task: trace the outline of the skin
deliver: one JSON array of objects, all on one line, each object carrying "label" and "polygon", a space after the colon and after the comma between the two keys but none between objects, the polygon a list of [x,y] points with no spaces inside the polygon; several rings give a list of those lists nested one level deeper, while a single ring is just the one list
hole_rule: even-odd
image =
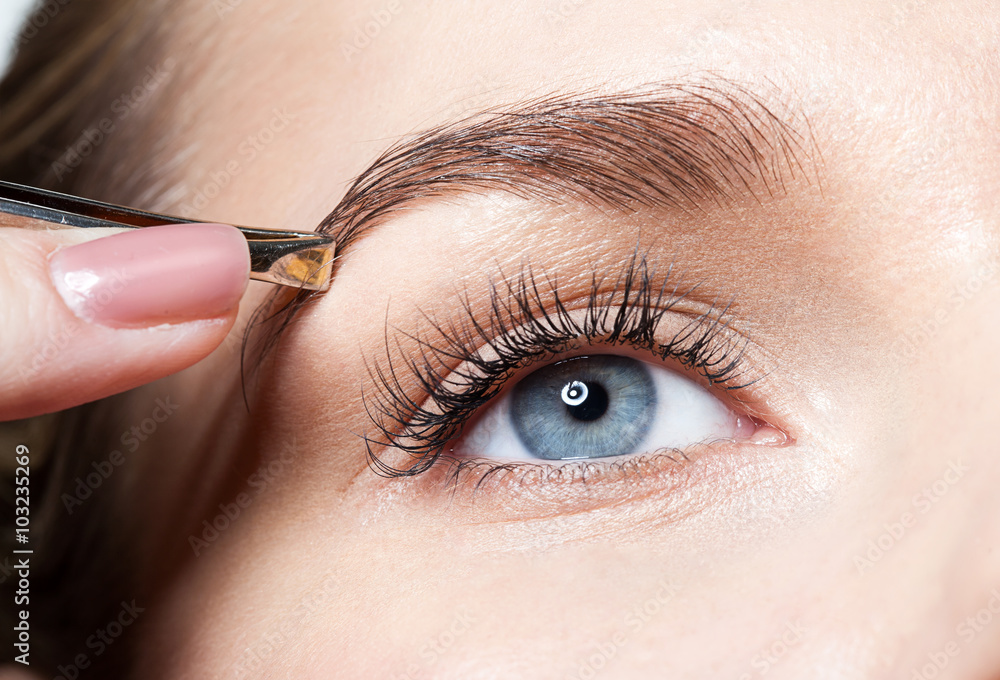
[{"label": "skin", "polygon": [[[219,17],[212,7],[178,4],[164,51],[181,63],[143,131],[169,130],[168,149],[190,149],[169,179],[192,192],[235,158],[241,170],[207,206],[165,197],[156,208],[205,219],[294,228],[317,224],[378,152],[410,133],[483,109],[558,91],[617,90],[709,71],[743,83],[809,120],[815,150],[780,192],[691,215],[555,206],[496,193],[429,200],[386,221],[344,255],[332,290],[304,312],[250,386],[251,416],[241,404],[237,342],[227,342],[203,363],[131,394],[129,416],[140,422],[156,397],[170,396],[180,407],[129,462],[135,506],[146,526],[143,570],[156,593],[138,628],[141,677],[548,678],[900,678],[946,655],[942,677],[987,680],[1000,674],[1000,623],[969,625],[1000,586],[1000,473],[994,423],[1000,362],[993,350],[1000,327],[997,249],[1000,225],[996,22],[989,3],[846,3],[718,2],[406,3],[359,54],[341,50],[383,4],[297,2],[241,5]],[[530,263],[565,280],[564,300],[584,297],[590,272],[613,270],[638,244],[663,268],[671,262],[705,289],[691,305],[734,298],[733,327],[751,339],[749,362],[768,376],[729,404],[787,434],[788,445],[722,444],[694,452],[690,464],[651,466],[635,481],[600,473],[586,484],[499,481],[473,495],[465,485],[452,492],[439,468],[410,479],[383,480],[368,469],[360,434],[373,430],[361,396],[374,388],[364,362],[384,358],[386,325],[416,333],[423,312],[456,320],[462,292],[478,308],[488,303],[488,277]],[[196,558],[188,539],[241,497],[250,500]],[[248,162],[239,145],[267,125],[277,107],[292,121]],[[234,338],[269,288],[254,283],[244,300]],[[150,148],[133,169],[142,172],[164,160]],[[419,346],[404,338],[398,351],[413,354]],[[252,671],[248,648],[266,660]]]}]

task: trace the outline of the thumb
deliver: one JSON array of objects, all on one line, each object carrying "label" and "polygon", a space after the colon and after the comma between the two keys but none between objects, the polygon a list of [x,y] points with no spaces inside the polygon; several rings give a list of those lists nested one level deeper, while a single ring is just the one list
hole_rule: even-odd
[{"label": "thumb", "polygon": [[60,410],[126,390],[179,371],[206,356],[221,343],[233,325],[248,279],[250,266],[247,242],[236,228],[216,224],[179,224],[118,232],[109,228],[40,231],[0,228],[0,402],[0,421],[13,420]]}]

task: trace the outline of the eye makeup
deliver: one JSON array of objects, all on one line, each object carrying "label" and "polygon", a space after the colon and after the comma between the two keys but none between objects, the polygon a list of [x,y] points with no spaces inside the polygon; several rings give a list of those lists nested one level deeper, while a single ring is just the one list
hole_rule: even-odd
[{"label": "eye makeup", "polygon": [[731,328],[727,319],[728,306],[721,309],[713,305],[695,315],[685,303],[697,287],[683,289],[673,280],[671,268],[659,274],[644,256],[634,251],[614,275],[592,275],[586,295],[566,298],[555,278],[537,274],[527,265],[514,277],[490,283],[486,313],[476,312],[469,296],[465,294],[459,317],[442,324],[426,316],[434,340],[397,331],[395,346],[401,350],[403,342],[418,348],[404,359],[394,359],[388,350],[383,360],[368,363],[376,389],[363,400],[376,432],[365,439],[370,465],[379,475],[404,478],[425,472],[441,458],[448,458],[449,446],[487,404],[501,394],[516,375],[574,353],[603,354],[606,349],[621,348],[699,375],[703,382],[732,396],[760,377],[745,360],[748,339]]}]

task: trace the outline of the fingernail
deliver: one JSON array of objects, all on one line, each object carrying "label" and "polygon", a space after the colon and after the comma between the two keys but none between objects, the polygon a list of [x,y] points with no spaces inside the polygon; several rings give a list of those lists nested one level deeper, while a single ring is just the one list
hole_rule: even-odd
[{"label": "fingernail", "polygon": [[247,285],[250,265],[248,245],[243,235],[234,227],[218,224],[177,224],[137,229],[57,250],[50,258],[50,269],[55,284],[66,303],[77,316],[87,321],[115,327],[143,327],[218,317],[233,309],[238,303]]}]

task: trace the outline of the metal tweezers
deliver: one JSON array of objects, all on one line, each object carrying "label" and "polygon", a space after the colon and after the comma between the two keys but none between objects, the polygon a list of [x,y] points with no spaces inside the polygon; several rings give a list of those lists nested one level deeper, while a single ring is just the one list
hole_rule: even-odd
[{"label": "metal tweezers", "polygon": [[[139,228],[159,225],[204,222],[142,211],[26,186],[0,181],[0,213],[28,219],[28,223],[14,225],[35,228],[48,226],[52,228],[83,227]],[[249,245],[251,268],[250,278],[305,290],[326,290],[330,285],[336,246],[333,238],[318,233],[260,229],[233,225],[243,233]],[[31,224],[31,220],[40,221],[48,225]]]}]

